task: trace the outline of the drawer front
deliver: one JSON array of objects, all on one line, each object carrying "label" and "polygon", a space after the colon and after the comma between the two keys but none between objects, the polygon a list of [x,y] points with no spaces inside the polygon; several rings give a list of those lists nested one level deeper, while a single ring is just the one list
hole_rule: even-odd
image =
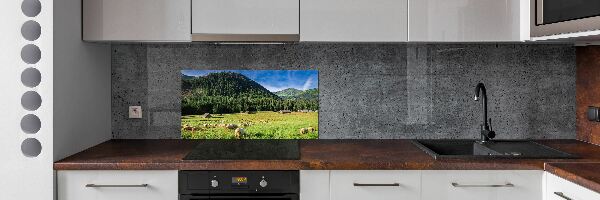
[{"label": "drawer front", "polygon": [[362,171],[356,170],[344,171],[331,171],[330,187],[331,189],[331,200],[363,200],[367,199],[372,200],[416,200],[420,199],[420,171]]},{"label": "drawer front", "polygon": [[546,173],[546,185],[545,194],[546,200],[569,200],[567,199],[576,200],[600,200],[600,194],[595,192],[576,184],[559,177],[550,173]]},{"label": "drawer front", "polygon": [[329,200],[330,196],[330,192],[329,188],[330,184],[330,170],[300,170],[300,200]]},{"label": "drawer front", "polygon": [[423,171],[422,180],[422,192],[423,200],[513,200],[517,199],[538,200],[542,200],[543,195],[542,188],[543,171],[525,170],[512,170],[508,171],[500,170],[494,170],[452,171],[445,170],[441,171]]},{"label": "drawer front", "polygon": [[123,170],[107,171],[67,170],[57,172],[57,190],[58,200],[129,200],[133,199],[156,200],[178,200],[178,186],[177,171],[131,171]]}]

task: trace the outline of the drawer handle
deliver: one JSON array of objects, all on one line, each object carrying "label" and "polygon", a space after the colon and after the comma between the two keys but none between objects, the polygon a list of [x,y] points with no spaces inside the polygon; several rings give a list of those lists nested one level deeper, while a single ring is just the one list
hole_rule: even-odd
[{"label": "drawer handle", "polygon": [[98,188],[116,188],[133,187],[148,187],[148,184],[144,184],[130,185],[108,185],[90,184],[86,184],[85,187]]},{"label": "drawer handle", "polygon": [[395,187],[393,186],[397,187],[401,185],[399,183],[383,184],[368,184],[358,183],[354,183],[352,184],[356,187]]},{"label": "drawer handle", "polygon": [[573,200],[573,199],[568,197],[565,195],[563,194],[565,193],[559,192],[554,192],[554,194],[566,200]]},{"label": "drawer handle", "polygon": [[514,184],[510,183],[502,184],[498,184],[480,185],[475,185],[461,184],[453,182],[452,185],[452,186],[457,187],[514,187]]}]

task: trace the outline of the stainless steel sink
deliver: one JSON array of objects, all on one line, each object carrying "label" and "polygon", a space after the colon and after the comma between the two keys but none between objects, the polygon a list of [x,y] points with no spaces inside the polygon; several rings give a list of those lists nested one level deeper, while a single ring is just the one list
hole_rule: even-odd
[{"label": "stainless steel sink", "polygon": [[526,159],[564,159],[577,158],[577,157],[565,152],[557,150],[552,148],[532,141],[520,140],[496,140],[483,143],[473,140],[414,140],[411,142],[436,159],[452,159],[456,158],[465,159],[507,158]]}]

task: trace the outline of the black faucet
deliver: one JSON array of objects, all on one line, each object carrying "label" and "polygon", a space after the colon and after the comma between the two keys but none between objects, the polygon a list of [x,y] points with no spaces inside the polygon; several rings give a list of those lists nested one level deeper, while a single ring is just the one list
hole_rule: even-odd
[{"label": "black faucet", "polygon": [[[487,98],[486,89],[483,83],[478,83],[475,90],[475,94],[474,98],[475,102],[480,100],[478,99],[483,98],[482,104],[483,110],[483,124],[481,124],[481,141],[479,142],[487,142],[495,137],[495,133],[492,129],[491,124],[491,118],[489,119],[489,123],[488,125],[487,110]],[[481,93],[481,97],[480,96],[480,91]]]}]

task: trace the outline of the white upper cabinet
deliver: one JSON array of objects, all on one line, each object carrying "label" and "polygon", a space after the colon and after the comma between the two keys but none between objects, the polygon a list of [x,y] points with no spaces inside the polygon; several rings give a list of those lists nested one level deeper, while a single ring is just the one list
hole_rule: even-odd
[{"label": "white upper cabinet", "polygon": [[191,12],[189,0],[83,0],[82,13],[83,11],[83,40],[88,41],[148,41],[152,42],[171,41],[190,41],[191,23]]},{"label": "white upper cabinet", "polygon": [[299,0],[192,0],[192,39],[196,41],[298,41],[300,26],[300,16]]},{"label": "white upper cabinet", "polygon": [[409,0],[409,33],[408,40],[419,42],[475,42],[498,41],[524,41],[530,39],[530,17],[529,13],[530,3],[528,0]]},{"label": "white upper cabinet", "polygon": [[83,39],[87,41],[162,41],[166,42],[187,41],[228,41],[239,42],[266,41],[351,42],[480,42],[526,41],[530,39],[530,1],[524,0],[111,0],[83,0]]},{"label": "white upper cabinet", "polygon": [[302,0],[300,6],[301,18],[300,41],[321,41],[344,42],[403,42],[407,41],[408,25],[407,27],[408,12],[407,8],[408,4],[407,0]]}]

